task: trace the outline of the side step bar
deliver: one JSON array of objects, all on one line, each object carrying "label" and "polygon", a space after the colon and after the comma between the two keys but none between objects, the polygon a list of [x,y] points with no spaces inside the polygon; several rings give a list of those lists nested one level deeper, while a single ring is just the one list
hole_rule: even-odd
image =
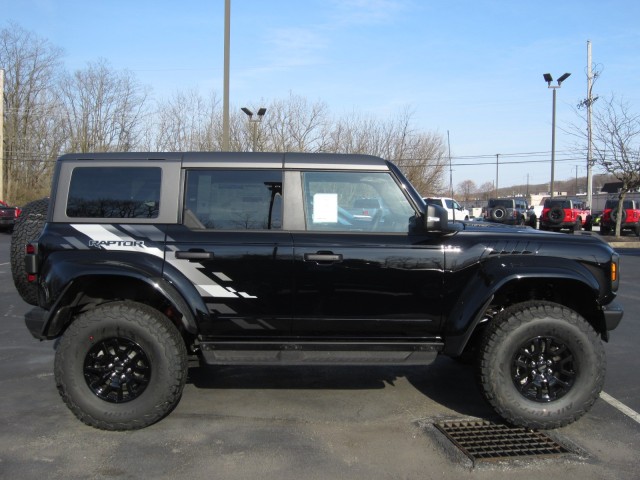
[{"label": "side step bar", "polygon": [[204,363],[210,365],[376,365],[426,365],[433,362],[443,347],[443,343],[438,341],[430,342],[272,342],[268,343],[258,342],[205,342],[200,342],[200,349]]}]

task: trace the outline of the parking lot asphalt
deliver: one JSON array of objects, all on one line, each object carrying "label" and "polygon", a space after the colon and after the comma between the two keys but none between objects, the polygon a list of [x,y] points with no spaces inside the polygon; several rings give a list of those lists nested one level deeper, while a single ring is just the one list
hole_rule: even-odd
[{"label": "parking lot asphalt", "polygon": [[57,393],[53,377],[54,342],[38,342],[26,331],[23,316],[30,307],[21,300],[12,284],[9,260],[9,235],[0,232],[0,479],[273,479],[533,479],[548,478],[579,479],[639,479],[640,422],[619,406],[640,412],[640,324],[640,298],[636,287],[640,282],[640,249],[620,248],[622,280],[619,297],[625,308],[625,317],[606,346],[608,370],[605,388],[607,400],[599,399],[590,412],[574,424],[551,432],[550,436],[571,447],[573,453],[557,457],[532,458],[473,464],[434,427],[434,423],[450,420],[498,420],[482,398],[475,384],[473,369],[442,357],[428,367],[312,367],[221,367],[204,369],[193,365],[180,405],[165,419],[147,429],[133,432],[105,432],[85,426],[66,408]]}]

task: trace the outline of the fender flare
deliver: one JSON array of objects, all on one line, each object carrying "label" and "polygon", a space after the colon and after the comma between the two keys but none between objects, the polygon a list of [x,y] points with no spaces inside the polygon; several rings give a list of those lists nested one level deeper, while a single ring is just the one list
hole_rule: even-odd
[{"label": "fender flare", "polygon": [[486,310],[501,289],[510,283],[530,279],[544,279],[567,280],[579,283],[594,292],[597,299],[599,291],[599,282],[585,266],[574,261],[562,261],[558,262],[558,258],[554,258],[555,266],[537,266],[529,261],[525,267],[521,261],[517,268],[511,268],[504,272],[503,259],[498,262],[488,261],[478,271],[475,277],[470,279],[460,297],[467,300],[457,302],[446,321],[445,347],[442,353],[453,356],[457,356],[461,354],[476,328],[481,321]]},{"label": "fender flare", "polygon": [[[47,338],[54,338],[60,335],[69,322],[71,316],[81,297],[79,293],[88,282],[93,282],[98,279],[113,282],[131,281],[143,284],[151,290],[156,291],[168,301],[181,315],[181,324],[184,329],[191,334],[198,334],[198,315],[207,311],[200,296],[187,295],[187,298],[171,283],[158,275],[132,268],[128,269],[112,264],[91,265],[91,269],[86,269],[86,265],[76,265],[72,262],[66,261],[59,261],[54,264],[59,268],[47,271],[48,281],[44,283],[51,285],[51,280],[55,279],[55,283],[64,285],[63,290],[55,295],[56,300],[54,304],[47,308],[49,313],[42,331],[43,336]],[[79,272],[74,276],[69,272]]]}]

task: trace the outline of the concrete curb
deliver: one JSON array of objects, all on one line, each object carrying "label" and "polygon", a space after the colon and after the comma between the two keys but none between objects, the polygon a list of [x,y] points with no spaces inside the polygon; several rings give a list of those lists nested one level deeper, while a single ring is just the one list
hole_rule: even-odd
[{"label": "concrete curb", "polygon": [[615,241],[611,242],[607,242],[612,247],[617,249],[624,248],[636,248],[640,249],[640,241],[626,241],[628,242],[620,241]]}]

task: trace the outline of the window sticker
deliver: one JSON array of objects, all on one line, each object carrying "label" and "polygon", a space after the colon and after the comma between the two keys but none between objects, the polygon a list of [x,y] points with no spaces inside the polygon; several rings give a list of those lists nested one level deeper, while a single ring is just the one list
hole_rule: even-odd
[{"label": "window sticker", "polygon": [[338,219],[338,195],[333,193],[318,193],[313,196],[313,223],[337,223]]}]

